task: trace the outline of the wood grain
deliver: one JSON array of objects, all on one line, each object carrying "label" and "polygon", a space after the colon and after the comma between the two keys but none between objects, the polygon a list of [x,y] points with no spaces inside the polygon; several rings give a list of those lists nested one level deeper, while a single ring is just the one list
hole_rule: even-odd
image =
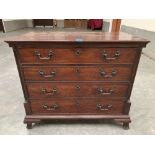
[{"label": "wood grain", "polygon": [[[9,43],[13,42],[14,44],[22,42],[32,43],[33,42],[72,42],[100,42],[105,43],[110,42],[114,42],[116,43],[121,42],[132,43],[130,42],[139,43],[146,43],[150,42],[146,39],[136,36],[121,32],[57,32],[53,32],[47,31],[49,32],[31,32],[15,37],[11,37],[5,40]],[[82,39],[83,40],[78,40],[78,39]]]},{"label": "wood grain", "polygon": [[[85,66],[78,65],[74,66],[41,66],[25,67],[21,68],[23,69],[24,79],[27,81],[124,81],[126,82],[130,80],[132,71],[132,66],[128,65],[125,66],[121,65],[103,65],[89,66]],[[113,72],[115,72],[117,73],[113,75]],[[105,75],[103,74],[105,71]]]},{"label": "wood grain", "polygon": [[[52,83],[48,82],[44,83],[40,83],[34,82],[36,83],[26,83],[29,95],[30,98],[34,98],[38,99],[43,98],[65,97],[111,97],[124,97],[127,95],[128,85],[126,84],[120,84],[114,83],[116,84],[110,84],[98,82],[92,83],[94,82],[81,83],[83,82],[56,82]],[[101,94],[99,91],[99,89],[103,89],[103,92],[108,93],[109,93],[111,89],[113,92],[110,94]],[[51,93],[53,89],[56,89],[56,92],[51,94]],[[41,90],[45,90],[50,93],[45,93]],[[80,88],[77,88],[78,87]]]},{"label": "wood grain", "polygon": [[[48,49],[44,48],[36,49],[38,48],[23,48],[19,49],[19,58],[21,63],[24,64],[117,64],[131,64],[134,62],[136,55],[136,51],[132,48],[125,48],[127,49],[121,48],[67,48],[69,49],[63,48],[52,48]],[[52,55],[49,60],[41,60],[36,54],[37,51],[41,56],[43,58],[49,57],[49,53],[52,52]],[[120,54],[118,57],[114,57],[117,52],[118,50]],[[109,60],[105,59],[108,58],[115,58],[111,60]],[[104,54],[107,54],[107,57],[104,57]]]},{"label": "wood grain", "polygon": [[[42,114],[42,115],[46,114],[53,115],[68,114],[72,114],[76,115],[83,114],[87,114],[106,115],[121,115],[123,111],[124,102],[121,100],[115,100],[109,99],[111,100],[103,99],[98,99],[100,98],[94,99],[83,99],[76,98],[72,99],[62,99],[44,100],[31,100],[31,106],[33,114]],[[47,110],[43,108],[44,105],[48,105],[48,107],[52,107],[53,104],[58,104],[59,107],[54,110]],[[97,104],[101,104],[103,109],[104,108],[106,109],[109,104],[113,106],[107,110],[100,110],[98,107],[97,109]]]}]

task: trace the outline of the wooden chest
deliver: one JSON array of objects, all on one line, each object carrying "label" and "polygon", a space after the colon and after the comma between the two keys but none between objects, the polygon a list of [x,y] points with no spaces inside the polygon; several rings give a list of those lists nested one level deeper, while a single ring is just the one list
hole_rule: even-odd
[{"label": "wooden chest", "polygon": [[122,123],[124,128],[129,128],[129,124],[131,121],[129,116],[130,102],[130,97],[135,76],[142,49],[149,41],[138,37],[123,33],[84,32],[43,32],[37,33],[31,32],[20,36],[11,38],[6,41],[13,48],[20,77],[25,99],[24,108],[25,106],[26,116],[24,120],[28,128],[32,128],[32,123],[36,123],[44,120],[51,119],[107,119]]}]

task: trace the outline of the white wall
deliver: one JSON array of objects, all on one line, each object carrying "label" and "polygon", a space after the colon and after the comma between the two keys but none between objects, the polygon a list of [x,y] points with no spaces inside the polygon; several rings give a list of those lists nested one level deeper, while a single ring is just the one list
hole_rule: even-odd
[{"label": "white wall", "polygon": [[32,19],[27,19],[27,26],[29,27],[33,27],[33,24]]},{"label": "white wall", "polygon": [[12,31],[24,28],[28,27],[28,24],[26,19],[19,19],[21,20],[17,19],[3,19],[3,23],[5,31],[6,32]]},{"label": "white wall", "polygon": [[123,25],[137,28],[146,30],[155,32],[155,19],[145,19],[147,20],[143,19],[144,20],[138,19],[130,19],[126,20],[122,20],[121,26],[122,25]]}]

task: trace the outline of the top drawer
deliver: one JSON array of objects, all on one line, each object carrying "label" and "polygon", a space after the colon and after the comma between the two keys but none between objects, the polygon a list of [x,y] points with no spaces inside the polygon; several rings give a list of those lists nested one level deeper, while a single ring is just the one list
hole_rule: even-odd
[{"label": "top drawer", "polygon": [[20,62],[24,64],[110,64],[132,64],[134,61],[136,57],[136,49],[132,48],[67,48],[69,49],[65,48],[39,48],[40,49],[34,48],[20,48],[19,51]]}]

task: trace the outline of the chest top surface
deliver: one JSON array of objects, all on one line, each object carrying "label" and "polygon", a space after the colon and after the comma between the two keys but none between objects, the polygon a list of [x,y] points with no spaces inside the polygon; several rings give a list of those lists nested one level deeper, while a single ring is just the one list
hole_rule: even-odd
[{"label": "chest top surface", "polygon": [[148,43],[149,41],[143,38],[125,33],[121,32],[83,32],[29,32],[22,35],[17,36],[6,39],[6,41],[4,42],[11,43],[30,42],[117,42],[137,42]]}]

